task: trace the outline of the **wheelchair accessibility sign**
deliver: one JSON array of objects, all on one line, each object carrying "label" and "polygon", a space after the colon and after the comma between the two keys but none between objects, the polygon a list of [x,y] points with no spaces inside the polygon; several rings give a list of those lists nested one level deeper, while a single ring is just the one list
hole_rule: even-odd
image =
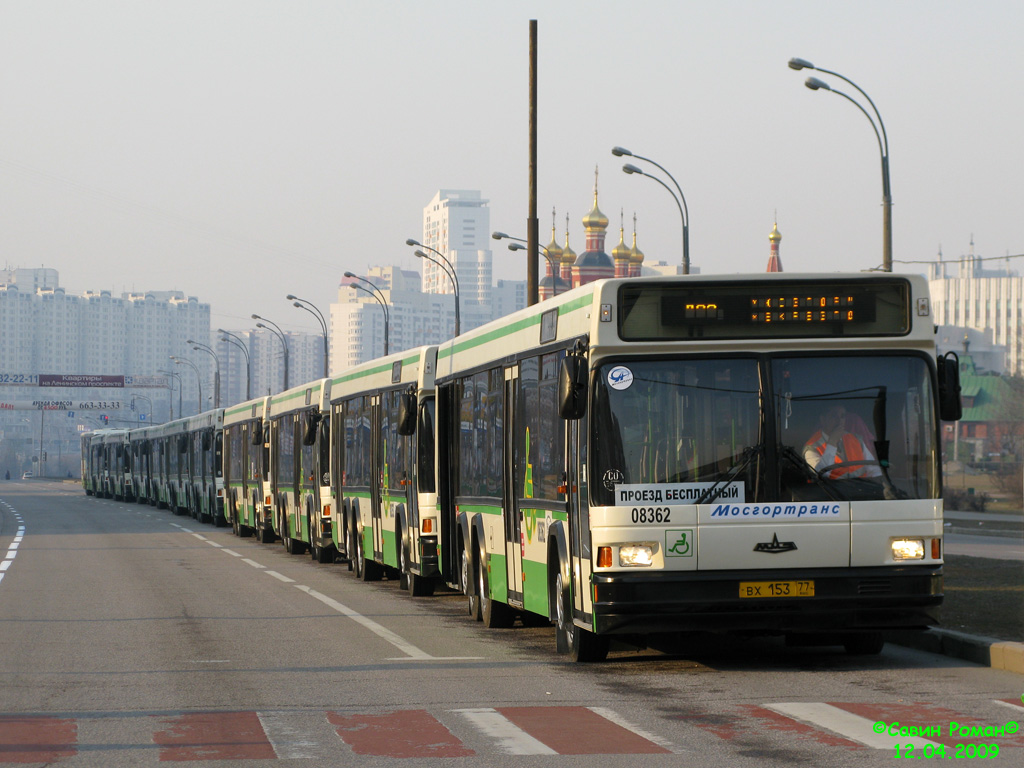
[{"label": "wheelchair accessibility sign", "polygon": [[667,530],[665,534],[665,551],[666,557],[691,557],[693,554],[693,529],[683,529],[679,530]]}]

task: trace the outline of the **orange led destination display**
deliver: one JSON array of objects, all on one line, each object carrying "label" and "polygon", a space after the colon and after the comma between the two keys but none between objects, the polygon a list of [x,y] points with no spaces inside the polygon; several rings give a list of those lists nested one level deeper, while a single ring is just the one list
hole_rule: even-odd
[{"label": "orange led destination display", "polygon": [[687,339],[787,338],[831,336],[878,336],[907,334],[910,329],[910,284],[902,278],[839,278],[819,281],[805,279],[738,282],[682,282],[669,281],[625,283],[620,289],[619,331],[622,340]]},{"label": "orange led destination display", "polygon": [[750,300],[750,320],[754,323],[788,322],[803,323],[834,322],[853,322],[859,318],[859,307],[855,296],[850,294],[841,295],[796,295],[756,298]]}]

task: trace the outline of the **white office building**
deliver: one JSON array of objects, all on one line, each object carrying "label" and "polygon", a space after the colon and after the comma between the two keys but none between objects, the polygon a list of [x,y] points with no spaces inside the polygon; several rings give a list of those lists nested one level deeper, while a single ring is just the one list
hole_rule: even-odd
[{"label": "white office building", "polygon": [[[938,261],[929,266],[929,286],[936,325],[991,332],[985,336],[990,343],[1006,349],[1006,373],[1024,376],[1024,278],[1012,271],[1009,264],[998,259],[984,260],[974,254],[974,246],[972,241],[970,253],[956,261],[943,261],[940,252]],[[954,334],[955,343],[946,349],[940,343],[940,351],[962,351],[963,334]]]},{"label": "white office building", "polygon": [[[459,286],[461,307],[490,303],[492,284],[492,260],[488,201],[481,198],[481,192],[474,190],[455,190],[443,189],[438,191],[423,211],[423,236],[421,242],[444,255],[454,267]],[[452,283],[442,267],[424,258],[422,292],[429,294],[449,294],[454,293]],[[436,254],[428,250],[427,254],[436,258]]]}]

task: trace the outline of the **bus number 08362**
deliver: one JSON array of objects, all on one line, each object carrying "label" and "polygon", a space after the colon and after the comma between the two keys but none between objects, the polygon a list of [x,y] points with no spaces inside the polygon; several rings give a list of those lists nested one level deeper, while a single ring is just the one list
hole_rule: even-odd
[{"label": "bus number 08362", "polygon": [[670,508],[632,508],[632,523],[670,523]]}]

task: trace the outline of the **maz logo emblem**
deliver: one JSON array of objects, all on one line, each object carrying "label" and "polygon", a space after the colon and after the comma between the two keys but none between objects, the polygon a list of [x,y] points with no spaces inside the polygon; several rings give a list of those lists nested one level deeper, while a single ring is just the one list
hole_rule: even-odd
[{"label": "maz logo emblem", "polygon": [[779,542],[777,534],[773,534],[773,540],[769,543],[757,543],[752,551],[759,552],[763,552],[775,554],[783,552],[798,550],[795,542]]}]

